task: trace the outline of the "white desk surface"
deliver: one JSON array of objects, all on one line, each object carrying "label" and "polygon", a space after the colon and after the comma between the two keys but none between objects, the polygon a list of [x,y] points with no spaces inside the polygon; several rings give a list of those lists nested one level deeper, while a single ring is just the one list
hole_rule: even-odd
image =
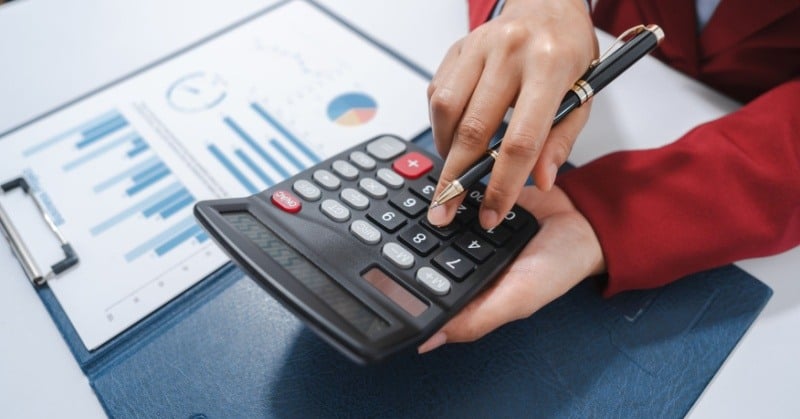
[{"label": "white desk surface", "polygon": [[[105,84],[264,7],[271,1],[235,0],[220,2],[138,0],[129,2],[22,0],[0,7],[0,128],[1,132],[84,93]],[[800,379],[800,280],[800,247],[779,256],[739,262],[740,266],[772,287],[776,294],[690,412],[692,418],[743,417],[792,417],[800,410],[800,399],[796,395],[796,386]],[[30,284],[23,280],[23,274],[4,242],[0,247],[0,417],[104,417],[104,412],[53,322]],[[735,104],[688,79],[671,73],[653,59],[636,66],[596,98],[592,118],[570,159],[579,164],[612,149],[645,147],[670,142],[694,125],[735,108]],[[461,0],[375,2],[365,0],[324,0],[320,2],[432,73],[450,44],[467,32],[465,1]],[[662,100],[654,107],[642,107],[639,93],[655,86]],[[653,73],[658,75],[658,83],[651,83]]]}]

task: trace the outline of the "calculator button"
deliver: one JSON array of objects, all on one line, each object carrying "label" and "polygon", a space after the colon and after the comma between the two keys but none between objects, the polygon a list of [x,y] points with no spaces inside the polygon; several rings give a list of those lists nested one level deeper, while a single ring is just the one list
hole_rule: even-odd
[{"label": "calculator button", "polygon": [[475,265],[466,257],[452,247],[448,247],[441,253],[433,259],[433,263],[459,282],[465,278],[475,269]]},{"label": "calculator button", "polygon": [[385,207],[374,209],[367,214],[368,219],[369,219],[381,227],[388,232],[393,232],[397,230],[407,222],[406,218],[396,210],[383,206]]},{"label": "calculator button", "polygon": [[457,239],[454,243],[456,247],[465,253],[469,257],[478,262],[483,262],[487,259],[494,253],[494,249],[490,243],[485,239],[482,238],[471,232],[467,232],[462,236]]},{"label": "calculator button", "polygon": [[387,168],[382,168],[377,171],[377,176],[380,181],[384,184],[394,189],[398,189],[403,186],[404,180],[402,177],[392,170]]},{"label": "calculator button", "polygon": [[308,201],[315,201],[321,198],[321,193],[320,189],[315,186],[307,180],[302,179],[297,181],[293,185],[293,189],[299,196]]},{"label": "calculator button", "polygon": [[402,141],[396,138],[389,136],[384,136],[371,142],[367,145],[366,149],[368,153],[377,159],[387,161],[397,156],[406,150],[406,144]]},{"label": "calculator button", "polygon": [[334,172],[343,178],[350,180],[354,180],[358,177],[359,173],[358,169],[354,166],[346,161],[342,160],[337,160],[332,163],[332,168]]},{"label": "calculator button", "polygon": [[376,180],[372,178],[364,178],[359,181],[358,186],[360,190],[364,192],[371,197],[377,199],[381,199],[386,197],[388,193],[388,189],[384,185],[380,183]]},{"label": "calculator button", "polygon": [[326,170],[322,169],[314,172],[312,176],[314,181],[320,185],[324,188],[330,190],[335,190],[339,188],[341,184],[340,179],[330,172]]},{"label": "calculator button", "polygon": [[398,267],[405,269],[411,268],[414,264],[414,258],[413,254],[399,244],[392,242],[385,244],[382,249],[382,255]]},{"label": "calculator button", "polygon": [[429,158],[422,154],[414,151],[415,152],[410,152],[396,159],[392,166],[394,170],[402,176],[409,179],[416,179],[422,176],[433,168],[433,163]]},{"label": "calculator button", "polygon": [[372,225],[367,222],[363,220],[355,220],[350,226],[350,232],[360,240],[367,244],[376,244],[380,242],[381,238],[381,234],[379,230]]},{"label": "calculator button", "polygon": [[514,230],[518,230],[523,227],[527,223],[526,218],[521,213],[522,209],[513,209],[505,214],[504,220],[502,224]]},{"label": "calculator button", "polygon": [[439,241],[432,233],[421,228],[421,226],[415,224],[410,227],[399,235],[399,239],[408,246],[421,255],[424,256],[428,254],[435,249],[439,245]]},{"label": "calculator button", "polygon": [[426,209],[426,205],[422,199],[407,192],[403,192],[389,199],[390,204],[394,206],[410,217],[416,217]]},{"label": "calculator button", "polygon": [[416,274],[416,280],[425,287],[432,293],[439,296],[443,296],[449,293],[451,286],[450,281],[437,271],[429,267],[421,267]]},{"label": "calculator button", "polygon": [[430,202],[433,198],[435,190],[435,184],[428,182],[421,185],[415,185],[410,188],[412,192],[424,199],[426,202]]},{"label": "calculator button", "polygon": [[290,213],[296,213],[300,211],[302,207],[301,202],[297,197],[290,192],[285,190],[278,190],[272,194],[271,199],[272,203],[279,208],[284,211]]},{"label": "calculator button", "polygon": [[343,222],[347,221],[350,217],[350,211],[343,205],[339,202],[332,199],[328,199],[323,201],[320,208],[322,212],[332,220],[338,222]]},{"label": "calculator button", "polygon": [[477,190],[469,190],[464,201],[476,207],[480,207],[481,203],[483,200],[485,195],[484,192]]},{"label": "calculator button", "polygon": [[470,224],[477,217],[478,213],[477,208],[467,205],[462,202],[459,206],[456,211],[455,219],[464,224]]},{"label": "calculator button", "polygon": [[432,225],[427,219],[427,217],[423,217],[423,218],[420,222],[424,227],[431,231],[438,236],[444,239],[450,238],[457,233],[460,229],[460,223],[456,221],[451,223],[446,226],[440,227]]},{"label": "calculator button", "polygon": [[484,230],[478,225],[475,230],[478,234],[486,239],[495,246],[498,247],[502,246],[511,238],[512,234],[511,230],[501,225],[489,230]]},{"label": "calculator button", "polygon": [[340,198],[347,204],[354,209],[363,210],[369,207],[369,199],[363,194],[352,188],[344,188],[340,194]]},{"label": "calculator button", "polygon": [[365,153],[361,151],[355,151],[350,154],[349,159],[351,162],[363,170],[373,170],[376,166],[376,161],[370,157]]}]

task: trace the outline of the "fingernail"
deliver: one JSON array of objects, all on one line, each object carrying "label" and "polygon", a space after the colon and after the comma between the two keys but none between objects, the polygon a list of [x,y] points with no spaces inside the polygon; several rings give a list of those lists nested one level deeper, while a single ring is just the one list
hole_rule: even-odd
[{"label": "fingernail", "polygon": [[480,215],[480,223],[483,228],[488,229],[496,227],[498,220],[497,211],[490,209],[484,209],[486,210],[481,210]]},{"label": "fingernail", "polygon": [[435,334],[424,343],[418,347],[418,353],[421,354],[431,351],[445,344],[447,340],[447,337],[445,333],[440,331]]},{"label": "fingernail", "polygon": [[447,214],[446,208],[443,206],[438,206],[434,208],[431,208],[428,212],[428,220],[432,225],[437,226],[444,226],[447,222],[446,218]]}]

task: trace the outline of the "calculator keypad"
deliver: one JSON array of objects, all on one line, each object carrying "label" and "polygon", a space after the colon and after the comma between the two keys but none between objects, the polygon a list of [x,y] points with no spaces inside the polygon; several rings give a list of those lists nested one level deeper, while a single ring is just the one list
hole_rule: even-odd
[{"label": "calculator keypad", "polygon": [[[278,191],[308,205],[316,201],[320,212],[334,225],[342,225],[357,242],[374,250],[378,256],[380,269],[399,283],[435,300],[452,302],[471,287],[470,275],[483,264],[503,260],[497,254],[508,253],[506,247],[516,232],[524,229],[531,216],[516,207],[506,215],[502,224],[491,230],[482,230],[477,221],[478,208],[483,198],[483,190],[469,190],[462,204],[458,207],[454,221],[448,226],[434,226],[429,223],[425,214],[434,194],[436,182],[434,162],[423,153],[408,149],[407,144],[391,136],[383,136],[369,143],[361,149],[351,150],[332,160],[328,169],[323,167],[313,171],[309,177],[293,180],[291,188],[298,197],[285,190]],[[282,199],[273,204],[288,212]],[[375,269],[367,264],[355,269]],[[355,244],[343,243],[343,247]]]},{"label": "calculator keypad", "polygon": [[399,268],[406,269],[413,267],[414,263],[414,255],[397,243],[389,242],[384,245],[382,249],[382,255]]},{"label": "calculator keypad", "polygon": [[363,220],[356,220],[351,224],[350,229],[351,233],[366,244],[376,244],[380,242],[382,236],[379,230],[369,223]]},{"label": "calculator keypad", "polygon": [[312,176],[313,176],[313,180],[324,188],[328,190],[334,190],[338,189],[341,185],[340,179],[333,174],[327,170],[323,169],[314,172]]},{"label": "calculator keypad", "polygon": [[402,177],[392,170],[387,168],[382,168],[377,171],[377,178],[384,184],[389,187],[393,189],[397,189],[401,188],[404,184],[404,180]]},{"label": "calculator keypad", "polygon": [[332,199],[327,199],[323,201],[320,207],[322,212],[332,220],[338,222],[344,222],[350,219],[350,212],[347,208],[337,201]]}]

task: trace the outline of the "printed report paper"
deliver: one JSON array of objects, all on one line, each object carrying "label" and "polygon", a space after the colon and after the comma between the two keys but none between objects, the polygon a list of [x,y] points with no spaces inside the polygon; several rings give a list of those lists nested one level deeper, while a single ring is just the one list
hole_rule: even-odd
[{"label": "printed report paper", "polygon": [[[339,151],[381,133],[393,133],[409,139],[427,129],[426,78],[308,3],[295,0],[282,5],[125,80],[16,131],[0,139],[0,182],[23,175],[80,258],[79,266],[47,282],[88,350],[94,350],[223,265],[228,260],[193,219],[192,206],[197,200],[251,195]],[[21,229],[29,248],[51,248],[35,255],[42,269],[61,259],[55,239],[46,229]],[[11,211],[11,218],[22,226],[37,221],[30,211]]]}]

